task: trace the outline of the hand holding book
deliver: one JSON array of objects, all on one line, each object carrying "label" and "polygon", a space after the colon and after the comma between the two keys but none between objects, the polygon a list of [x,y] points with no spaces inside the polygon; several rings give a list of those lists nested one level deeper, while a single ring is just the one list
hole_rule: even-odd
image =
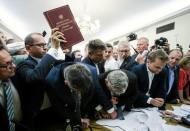
[{"label": "hand holding book", "polygon": [[54,28],[53,30],[52,28],[51,41],[51,47],[57,49],[60,47],[60,42],[64,42],[63,43],[67,42],[65,39],[64,34],[60,32],[58,28]]}]

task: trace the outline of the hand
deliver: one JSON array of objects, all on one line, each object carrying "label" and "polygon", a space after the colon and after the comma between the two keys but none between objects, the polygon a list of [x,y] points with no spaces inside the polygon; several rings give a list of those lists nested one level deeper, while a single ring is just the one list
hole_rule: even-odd
[{"label": "hand", "polygon": [[145,62],[144,59],[144,57],[140,54],[138,54],[135,60],[137,63],[142,64]]},{"label": "hand", "polygon": [[190,101],[190,97],[187,97],[187,100]]},{"label": "hand", "polygon": [[183,99],[185,100],[181,100],[183,104],[185,104],[190,105],[190,101]]},{"label": "hand", "polygon": [[164,99],[160,98],[153,98],[150,102],[150,104],[154,105],[152,106],[161,107],[164,103]]},{"label": "hand", "polygon": [[58,28],[54,28],[53,30],[52,28],[51,42],[51,47],[57,49],[60,47],[60,42],[67,42],[65,39],[64,35],[62,35],[64,34],[59,31],[58,32]]},{"label": "hand", "polygon": [[117,112],[114,110],[111,114],[110,112],[111,119],[116,119],[117,116]]},{"label": "hand", "polygon": [[102,109],[101,110],[96,112],[95,114],[95,118],[98,119],[111,119],[112,117],[112,116]]},{"label": "hand", "polygon": [[81,121],[83,129],[88,128],[88,127],[90,124],[90,120],[86,118],[81,118]]}]

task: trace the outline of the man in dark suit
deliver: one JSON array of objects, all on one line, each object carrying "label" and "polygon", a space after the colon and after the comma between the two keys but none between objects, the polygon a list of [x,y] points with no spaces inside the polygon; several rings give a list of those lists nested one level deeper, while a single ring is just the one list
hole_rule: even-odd
[{"label": "man in dark suit", "polygon": [[[64,54],[60,54],[59,50],[61,50],[60,47],[60,41],[64,42],[65,41],[62,33],[57,30],[59,29],[53,29],[51,38],[52,38],[51,44],[51,48],[49,49],[47,53],[46,52],[46,44],[42,34],[38,33],[32,33],[28,35],[25,39],[25,44],[26,48],[29,53],[29,54],[28,58],[24,61],[18,64],[16,70],[16,76],[18,83],[17,82],[18,91],[21,97],[23,116],[23,123],[24,123],[30,127],[35,129],[38,130],[45,130],[44,127],[49,125],[45,122],[49,120],[47,116],[51,115],[51,105],[45,91],[45,78],[55,63],[58,59],[65,59],[59,57],[64,57]],[[46,116],[47,118],[44,117]]]},{"label": "man in dark suit", "polygon": [[162,50],[160,49],[149,53],[146,64],[141,64],[136,66],[131,70],[136,74],[138,81],[138,86],[140,93],[135,103],[135,106],[138,107],[142,107],[153,106],[160,107],[164,104],[164,100],[166,96],[166,89],[165,91],[166,83],[166,72],[163,70],[162,70],[168,60],[168,55]]},{"label": "man in dark suit", "polygon": [[134,103],[136,99],[138,94],[137,83],[137,79],[135,74],[129,71],[125,70],[114,70],[103,73],[99,76],[100,82],[106,95],[108,96],[108,98],[114,102],[115,97],[116,99],[116,103],[112,103],[120,107],[123,106],[125,106],[125,109],[128,111],[132,108],[133,104]]},{"label": "man in dark suit", "polygon": [[82,60],[82,63],[85,63],[91,65],[95,67],[97,71],[97,74],[101,74],[101,73],[105,72],[104,65],[104,60],[103,62],[104,57],[104,53],[106,49],[105,45],[104,44],[101,40],[97,39],[93,40],[91,40],[88,44],[87,48],[88,52],[87,56]]},{"label": "man in dark suit", "polygon": [[179,102],[178,89],[178,84],[179,68],[178,63],[181,58],[182,58],[182,54],[180,50],[178,49],[174,49],[169,52],[169,60],[166,66],[165,67],[166,73],[167,71],[166,87],[166,102],[169,103],[177,103]]},{"label": "man in dark suit", "polygon": [[[68,63],[63,63],[52,68],[52,69],[46,78],[46,80],[48,87],[48,94],[53,107],[60,116],[61,117],[63,121],[70,119],[71,124],[73,129],[75,125],[81,125],[85,117],[92,117],[93,110],[95,110],[95,107],[99,105],[99,104],[102,105],[105,110],[109,110],[113,108],[113,106],[109,100],[107,98],[100,87],[98,79],[96,72],[96,69],[92,66],[87,64],[70,62]],[[117,114],[115,111],[111,112],[110,113],[111,118],[115,118]],[[86,123],[87,125],[90,123]],[[81,103],[78,105],[76,104]]]},{"label": "man in dark suit", "polygon": [[118,62],[120,69],[131,70],[134,65],[136,65],[136,63],[134,59],[132,59],[130,50],[130,44],[126,41],[121,41],[118,45]]},{"label": "man in dark suit", "polygon": [[[10,55],[4,46],[0,45],[0,130],[3,131],[8,131],[25,130],[23,129],[18,129],[18,125],[17,125],[12,121],[16,121],[19,123],[21,120],[22,113],[21,110],[20,99],[17,91],[10,78],[11,78],[14,76],[15,72],[15,64],[14,64]],[[10,95],[6,94],[8,88],[10,88]],[[4,83],[8,83],[6,84],[10,86],[8,87],[4,86]],[[12,112],[13,114],[9,113]],[[7,89],[5,89],[6,87]]]}]

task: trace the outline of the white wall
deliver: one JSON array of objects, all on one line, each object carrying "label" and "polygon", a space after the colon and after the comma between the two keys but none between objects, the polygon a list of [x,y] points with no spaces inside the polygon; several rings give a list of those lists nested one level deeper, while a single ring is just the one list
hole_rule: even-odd
[{"label": "white wall", "polygon": [[[171,49],[176,47],[177,42],[178,43],[183,46],[183,51],[185,52],[187,51],[190,44],[190,11],[187,11],[189,12],[180,16],[174,17],[169,19],[152,25],[136,31],[135,32],[138,36],[138,38],[144,36],[150,39],[150,45],[152,45],[154,44],[154,40],[161,37],[166,37],[168,40],[170,44]],[[175,22],[175,29],[173,30],[158,34],[156,34],[156,28],[167,24],[171,23],[174,22]],[[121,36],[121,37],[110,41],[108,41],[112,43],[113,41],[126,39],[126,37],[125,36]],[[137,40],[131,42],[131,44],[135,46],[136,47]]]},{"label": "white wall", "polygon": [[2,21],[1,20],[0,18],[0,31],[2,31],[5,35],[7,38],[8,39],[12,38],[18,41],[22,41],[23,40],[14,33],[7,27],[6,27]]}]

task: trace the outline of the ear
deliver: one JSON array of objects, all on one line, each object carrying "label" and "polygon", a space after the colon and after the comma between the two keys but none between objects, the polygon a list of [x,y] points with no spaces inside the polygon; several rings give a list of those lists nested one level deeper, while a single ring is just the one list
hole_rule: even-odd
[{"label": "ear", "polygon": [[30,46],[29,45],[25,45],[26,50],[29,51],[30,50]]},{"label": "ear", "polygon": [[68,80],[64,80],[65,85],[68,85]]},{"label": "ear", "polygon": [[108,79],[106,77],[105,81],[106,85],[108,83]]},{"label": "ear", "polygon": [[148,58],[147,60],[147,64],[150,64],[151,62]]},{"label": "ear", "polygon": [[108,79],[106,77],[105,81],[106,87],[110,90]]}]

